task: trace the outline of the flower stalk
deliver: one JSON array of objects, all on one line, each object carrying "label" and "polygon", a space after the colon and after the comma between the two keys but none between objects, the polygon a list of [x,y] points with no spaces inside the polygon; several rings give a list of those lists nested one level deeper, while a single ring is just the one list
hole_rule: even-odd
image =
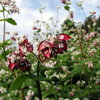
[{"label": "flower stalk", "polygon": [[[40,81],[36,81],[37,85],[38,91],[39,100],[42,100],[42,96],[40,84]],[[40,61],[38,61],[37,68],[37,76],[39,76],[40,72]]]},{"label": "flower stalk", "polygon": [[20,96],[21,100],[25,100],[24,89],[25,88],[21,88],[20,92]]}]

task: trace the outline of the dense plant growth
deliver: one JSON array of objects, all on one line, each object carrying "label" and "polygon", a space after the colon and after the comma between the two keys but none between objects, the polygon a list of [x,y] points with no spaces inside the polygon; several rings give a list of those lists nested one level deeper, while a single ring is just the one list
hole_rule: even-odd
[{"label": "dense plant growth", "polygon": [[[70,11],[71,0],[59,0],[63,3],[65,10],[69,13],[69,17],[62,23],[61,28],[58,25],[60,19],[53,20],[53,18],[50,19],[53,27],[52,29],[49,24],[41,19],[34,22],[38,26],[33,26],[33,35],[32,35],[34,43],[29,41],[28,37],[25,34],[23,37],[19,37],[16,31],[10,39],[6,40],[5,36],[7,32],[6,31],[6,22],[13,25],[17,25],[16,21],[12,18],[8,17],[15,13],[19,13],[19,10],[16,5],[16,2],[12,0],[0,0],[1,9],[0,10],[0,14],[3,14],[3,19],[0,18],[0,22],[3,23],[3,33],[2,42],[0,42],[0,100],[56,100],[100,100],[100,17],[96,17],[96,12],[91,12],[91,14],[87,17],[85,13],[81,2],[78,3],[78,5],[83,12],[86,17],[85,21],[81,23],[75,22],[73,18],[74,16],[74,12]],[[42,16],[44,8],[41,8],[40,11],[41,16]],[[44,26],[45,28],[41,28]],[[44,29],[46,29],[45,33]]]}]

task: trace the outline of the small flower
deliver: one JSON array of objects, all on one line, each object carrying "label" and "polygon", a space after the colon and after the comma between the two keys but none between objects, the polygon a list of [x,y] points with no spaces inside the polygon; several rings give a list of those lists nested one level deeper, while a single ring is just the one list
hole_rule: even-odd
[{"label": "small flower", "polygon": [[92,56],[96,53],[97,50],[94,48],[89,51],[89,55]]},{"label": "small flower", "polygon": [[21,38],[19,42],[18,41],[19,47],[19,51],[24,54],[26,54],[28,52],[26,51],[31,52],[33,51],[33,46],[28,40],[26,36],[23,36],[22,40]]},{"label": "small flower", "polygon": [[50,60],[51,61],[47,62],[44,63],[45,67],[49,68],[53,68],[56,63],[56,60],[55,62]]},{"label": "small flower", "polygon": [[70,96],[74,96],[75,94],[72,90],[70,93]]},{"label": "small flower", "polygon": [[81,7],[83,3],[83,1],[79,1],[78,3],[77,1],[77,6]]},{"label": "small flower", "polygon": [[0,0],[0,3],[5,5],[9,5],[11,1],[12,0]]},{"label": "small flower", "polygon": [[95,83],[96,85],[100,85],[100,79],[96,79]]},{"label": "small flower", "polygon": [[93,63],[94,62],[91,61],[87,62],[89,70],[90,69],[94,68],[93,67]]},{"label": "small flower", "polygon": [[91,15],[95,15],[97,13],[95,11],[91,11],[90,13]]},{"label": "small flower", "polygon": [[66,1],[67,0],[60,0],[62,4],[63,2],[65,5]]}]

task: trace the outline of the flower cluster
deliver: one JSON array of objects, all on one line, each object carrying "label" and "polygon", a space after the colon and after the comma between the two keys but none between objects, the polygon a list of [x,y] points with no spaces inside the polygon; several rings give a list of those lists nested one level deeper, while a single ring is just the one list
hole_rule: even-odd
[{"label": "flower cluster", "polygon": [[7,12],[11,14],[14,13],[19,13],[19,9],[16,5],[16,2],[13,0],[0,0],[0,5],[1,3],[3,7],[9,7],[8,10],[6,8],[6,11],[9,11]]},{"label": "flower cluster", "polygon": [[69,0],[59,0],[62,2],[60,3],[66,4],[71,1]]},{"label": "flower cluster", "polygon": [[32,52],[33,50],[33,46],[28,40],[26,36],[23,36],[23,38],[19,40],[18,45],[18,52],[14,52],[8,56],[7,62],[9,69],[12,69],[10,70],[14,71],[14,69],[18,69],[18,68],[23,71],[29,71],[31,68],[31,63],[27,60],[25,55],[26,55],[27,52]]},{"label": "flower cluster", "polygon": [[45,40],[40,43],[38,49],[38,56],[41,61],[45,61],[47,59],[52,58],[57,56],[57,54],[63,54],[63,52],[67,50],[67,44],[66,40],[69,40],[71,37],[63,33],[61,34],[60,34],[55,37],[50,40],[52,41],[47,41]]},{"label": "flower cluster", "polygon": [[32,52],[33,50],[33,46],[28,40],[26,36],[22,36],[24,37],[20,39],[18,43],[19,45],[19,51],[24,54],[26,54],[28,52]]},{"label": "flower cluster", "polygon": [[21,54],[23,53],[18,52],[14,52],[8,56],[7,62],[9,69],[12,69],[10,70],[14,71],[14,69],[18,69],[18,68],[23,71],[29,71],[31,69],[31,65],[29,61],[26,59],[25,55]]}]

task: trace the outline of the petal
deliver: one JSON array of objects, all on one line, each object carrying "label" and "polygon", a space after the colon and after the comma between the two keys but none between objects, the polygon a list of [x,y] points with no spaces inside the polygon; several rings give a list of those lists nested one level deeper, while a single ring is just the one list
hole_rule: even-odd
[{"label": "petal", "polygon": [[51,56],[51,52],[49,48],[47,46],[46,48],[42,50],[42,54],[47,58],[50,58]]},{"label": "petal", "polygon": [[49,42],[44,40],[45,41],[42,41],[39,45],[38,50],[40,51],[46,48],[46,47],[50,47],[50,46]]},{"label": "petal", "polygon": [[58,35],[57,34],[57,38],[62,41],[69,40],[71,37],[63,33]]},{"label": "petal", "polygon": [[32,52],[33,50],[33,45],[27,45],[27,51]]},{"label": "petal", "polygon": [[23,43],[28,44],[28,42],[29,44],[28,39],[25,39],[23,42]]},{"label": "petal", "polygon": [[16,63],[11,63],[10,62],[9,67],[12,71],[15,69],[17,69]]},{"label": "petal", "polygon": [[64,42],[59,42],[58,45],[58,53],[62,54],[63,52],[67,50],[67,45],[66,41],[62,41]]}]

